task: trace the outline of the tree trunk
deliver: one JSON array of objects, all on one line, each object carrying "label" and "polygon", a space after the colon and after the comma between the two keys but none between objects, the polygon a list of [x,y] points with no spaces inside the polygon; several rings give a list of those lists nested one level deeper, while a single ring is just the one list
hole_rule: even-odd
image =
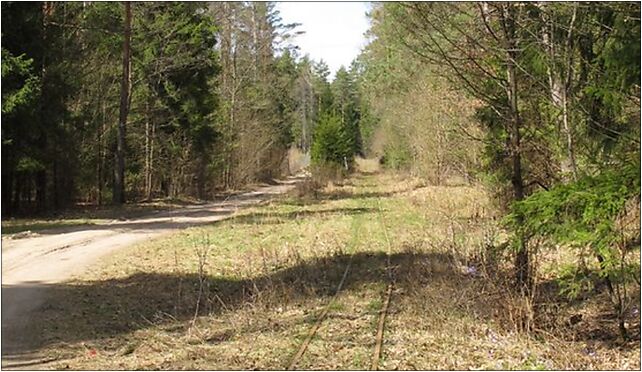
[{"label": "tree trunk", "polygon": [[562,103],[563,105],[563,119],[564,129],[566,136],[567,155],[572,175],[574,181],[577,181],[578,176],[577,171],[577,166],[575,156],[575,151],[573,137],[573,133],[569,119],[568,98],[571,90],[573,55],[573,32],[574,26],[577,16],[578,3],[575,3],[571,20],[569,25],[568,30],[565,48],[565,60],[566,64],[565,79],[563,89]]},{"label": "tree trunk", "polygon": [[252,41],[253,49],[253,81],[256,82],[258,81],[259,57],[260,47],[258,37],[258,31],[257,8],[257,2],[251,2],[251,10],[252,14],[251,19]]},{"label": "tree trunk", "polygon": [[[46,193],[47,179],[45,170],[41,170],[36,173],[36,210],[41,213],[46,210]],[[56,197],[56,195],[53,196]]]},{"label": "tree trunk", "polygon": [[569,121],[568,102],[568,89],[565,88],[562,92],[562,119],[563,123],[564,131],[566,138],[567,161],[570,168],[571,174],[574,181],[577,181],[578,178],[573,137],[571,125]]},{"label": "tree trunk", "polygon": [[235,12],[234,3],[224,2],[222,4],[223,13],[220,20],[222,24],[221,43],[221,62],[222,70],[221,74],[222,82],[221,87],[223,96],[230,102],[229,107],[227,127],[225,135],[228,141],[225,145],[224,150],[225,152],[223,156],[226,161],[223,167],[223,182],[225,188],[230,188],[233,182],[233,176],[232,171],[234,159],[233,152],[234,150],[232,144],[234,141],[235,113],[237,104],[236,99],[237,80],[236,71],[236,65],[237,43],[234,33],[234,29]]},{"label": "tree trunk", "polygon": [[444,142],[443,133],[441,130],[436,133],[437,139],[437,144],[435,154],[436,152],[436,185],[441,186],[444,175],[444,169],[443,171],[445,161],[444,160]]},{"label": "tree trunk", "polygon": [[206,171],[207,165],[207,158],[206,154],[202,153],[199,157],[198,167],[197,172],[197,192],[199,200],[205,200]]},{"label": "tree trunk", "polygon": [[53,170],[52,174],[53,178],[54,194],[53,202],[54,200],[54,209],[58,210],[61,206],[60,194],[59,190],[60,190],[59,184],[60,180],[58,169],[58,163],[57,159],[54,159],[53,164]]},{"label": "tree trunk", "polygon": [[146,111],[145,115],[146,119],[145,124],[145,184],[145,197],[147,201],[151,201],[151,182],[152,178],[151,171],[152,173],[151,162],[152,157],[151,153],[153,144],[152,143],[152,135],[151,128],[149,120],[150,115],[149,112],[149,105],[147,102],[146,107]]},{"label": "tree trunk", "polygon": [[101,184],[102,164],[101,160],[102,156],[102,148],[101,150],[102,142],[102,133],[99,132],[97,139],[97,151],[96,174],[96,197],[95,201],[96,205],[102,205],[102,189]]},{"label": "tree trunk", "polygon": [[[46,110],[45,102],[47,102],[50,91],[48,84],[48,62],[47,49],[44,47],[42,56],[41,81],[42,96],[40,100],[40,117],[41,125],[46,123],[50,120],[49,114]],[[46,202],[46,170],[43,169],[36,172],[36,200],[37,210],[40,212],[44,211]],[[53,13],[54,7],[53,3],[49,2],[44,2],[42,6],[42,14],[43,18],[42,27],[42,37],[43,45],[47,45],[48,41],[48,27],[49,19]],[[46,133],[41,128],[39,136],[38,145],[39,149],[46,154],[47,150],[47,142]]]},{"label": "tree trunk", "polygon": [[[513,197],[514,201],[519,201],[524,199],[524,190],[521,159],[521,132],[520,134],[521,120],[518,104],[518,86],[516,72],[517,47],[515,37],[515,25],[512,4],[505,4],[503,10],[504,30],[506,39],[507,90],[510,112],[508,129],[510,145],[510,152],[512,169],[511,182],[513,190]],[[529,288],[529,275],[530,269],[529,254],[525,237],[522,235],[517,237],[518,244],[515,263],[516,275],[516,282],[524,289]],[[523,217],[517,216],[519,221]]]},{"label": "tree trunk", "polygon": [[154,156],[154,143],[155,129],[155,125],[153,122],[151,125],[151,131],[149,135],[149,141],[148,164],[148,170],[146,176],[146,199],[151,200],[153,193],[153,184]]},{"label": "tree trunk", "polygon": [[1,206],[2,214],[4,217],[13,215],[11,199],[13,187],[14,177],[14,172],[9,170],[6,174],[2,175],[1,183],[2,185],[2,199]]},{"label": "tree trunk", "polygon": [[[604,282],[606,286],[609,293],[610,298],[617,316],[620,335],[624,341],[628,341],[628,332],[624,322],[622,301],[617,295],[611,279],[611,276],[607,274],[608,275],[604,275]],[[599,263],[601,271],[606,269],[605,258],[601,255],[597,253],[596,257]]]},{"label": "tree trunk", "polygon": [[124,36],[123,53],[123,71],[121,83],[120,106],[118,131],[117,140],[116,163],[115,175],[113,191],[113,202],[116,204],[123,204],[125,201],[124,175],[125,171],[125,135],[126,125],[129,108],[130,66],[131,17],[131,2],[124,2],[125,10]]},{"label": "tree trunk", "polygon": [[22,172],[17,172],[16,176],[15,177],[15,185],[12,205],[12,209],[14,213],[15,214],[20,212],[20,195],[22,187],[24,177],[24,173]]},{"label": "tree trunk", "polygon": [[[563,46],[560,44],[561,54],[557,47],[554,30],[555,26],[553,20],[546,18],[545,4],[539,4],[539,7],[543,9],[542,23],[544,24],[542,32],[542,41],[549,55],[548,74],[549,86],[552,104],[560,110],[561,122],[561,131],[565,137],[566,159],[562,166],[564,172],[570,171],[573,180],[577,180],[577,166],[575,156],[575,152],[572,127],[569,117],[568,100],[571,89],[572,77],[572,70],[573,55],[572,46],[574,26],[577,16],[577,4],[574,5],[573,14],[568,29],[566,39]],[[564,68],[557,67],[556,61],[559,55],[562,55],[564,59]]]},{"label": "tree trunk", "polygon": [[98,146],[98,163],[97,186],[98,193],[97,198],[97,204],[102,206],[103,202],[103,189],[105,181],[104,172],[105,174],[105,162],[106,142],[105,144],[106,136],[105,137],[107,125],[106,120],[106,108],[105,103],[103,100],[102,109],[102,120]]}]

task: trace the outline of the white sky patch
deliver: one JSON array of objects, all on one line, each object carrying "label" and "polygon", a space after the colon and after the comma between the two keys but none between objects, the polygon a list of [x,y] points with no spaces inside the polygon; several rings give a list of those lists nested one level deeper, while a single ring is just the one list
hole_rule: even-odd
[{"label": "white sky patch", "polygon": [[306,33],[297,37],[291,42],[299,46],[301,55],[309,54],[311,58],[317,61],[323,59],[328,65],[331,71],[331,78],[341,65],[348,68],[353,59],[357,57],[361,50],[366,44],[364,33],[368,30],[369,24],[366,14],[369,8],[368,2],[278,2],[277,6],[284,23],[302,23],[297,29]]}]

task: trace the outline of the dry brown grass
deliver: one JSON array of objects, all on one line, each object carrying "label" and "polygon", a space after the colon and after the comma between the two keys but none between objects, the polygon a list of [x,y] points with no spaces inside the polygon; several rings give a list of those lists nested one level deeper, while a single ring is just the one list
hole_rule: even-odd
[{"label": "dry brown grass", "polygon": [[287,158],[288,160],[288,167],[291,174],[295,174],[303,170],[310,165],[310,154],[302,152],[299,148],[293,147],[288,150],[288,154]]},{"label": "dry brown grass", "polygon": [[359,172],[367,174],[372,174],[381,171],[381,166],[378,158],[368,158],[356,157],[355,160],[356,167]]},{"label": "dry brown grass", "polygon": [[[386,173],[364,174],[319,188],[316,199],[301,199],[296,195],[242,212],[233,219],[206,227],[188,229],[179,234],[123,250],[72,283],[51,288],[53,301],[40,314],[33,325],[44,324],[41,352],[61,359],[44,367],[82,369],[284,369],[333,294],[347,265],[351,265],[346,282],[297,368],[304,369],[366,369],[370,366],[378,317],[387,283],[385,226],[391,242],[391,260],[395,283],[384,335],[382,369],[532,369],[639,369],[639,333],[637,341],[618,345],[609,338],[599,340],[579,331],[585,324],[576,325],[575,338],[561,337],[574,328],[559,328],[557,332],[519,332],[509,318],[519,318],[524,299],[505,291],[500,280],[508,275],[503,265],[507,251],[491,256],[487,248],[507,240],[496,226],[486,193],[475,187],[436,187],[423,185],[421,181]],[[560,311],[576,305],[584,312],[596,311],[602,302],[598,295],[580,304],[559,303]],[[205,265],[198,252],[209,248]],[[473,265],[477,273],[468,272]]]},{"label": "dry brown grass", "polygon": [[328,186],[331,187],[336,184],[340,184],[346,177],[346,171],[339,165],[332,163],[327,163],[325,164],[314,164],[309,167],[308,176],[296,185],[296,195],[303,203],[318,199],[322,196],[322,189]]}]

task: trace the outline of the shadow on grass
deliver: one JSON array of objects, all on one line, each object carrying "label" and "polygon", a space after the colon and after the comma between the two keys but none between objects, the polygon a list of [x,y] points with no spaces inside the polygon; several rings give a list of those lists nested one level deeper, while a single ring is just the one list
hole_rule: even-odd
[{"label": "shadow on grass", "polygon": [[231,218],[228,222],[243,224],[278,224],[305,217],[316,216],[322,217],[326,216],[347,215],[354,215],[372,213],[376,213],[378,209],[372,208],[367,208],[359,207],[357,208],[337,208],[321,210],[300,210],[288,212],[278,212],[274,213],[268,212],[259,212],[244,214]]},{"label": "shadow on grass", "polygon": [[[178,213],[168,214],[167,212],[152,216],[147,219],[114,222],[110,221],[74,224],[60,224],[56,226],[47,227],[41,230],[26,228],[22,229],[22,232],[28,230],[39,235],[53,235],[85,231],[96,231],[111,230],[125,232],[138,230],[145,231],[179,229],[206,225],[218,222],[220,220],[211,220],[213,218],[223,217],[232,215],[235,211],[232,209],[223,209],[219,210],[208,210],[182,211],[179,215]],[[210,218],[210,220],[198,220],[202,218]],[[20,235],[13,238],[20,239]],[[31,237],[27,235],[24,237]]]},{"label": "shadow on grass", "polygon": [[[574,297],[569,297],[563,294],[561,285],[557,279],[551,279],[538,283],[536,291],[537,295],[535,299],[535,321],[540,329],[559,334],[560,338],[570,341],[579,339],[583,340],[600,341],[612,347],[622,346],[618,327],[618,320],[611,301],[606,283],[596,270],[586,274],[593,284],[589,290],[583,290]],[[639,288],[633,283],[629,283],[627,292],[629,299],[625,304],[624,317],[627,324],[627,329],[629,340],[639,342],[641,334],[639,308],[641,294]],[[561,318],[560,313],[567,314]],[[564,321],[564,324],[559,324],[560,320]]]},{"label": "shadow on grass", "polygon": [[304,206],[308,205],[321,204],[328,201],[346,200],[348,199],[353,200],[379,198],[388,198],[407,191],[408,190],[403,190],[392,192],[363,192],[353,193],[348,191],[338,190],[330,192],[324,192],[318,191],[314,197],[310,196],[304,196],[282,201],[283,204],[298,206]]},{"label": "shadow on grass", "polygon": [[[228,220],[224,219],[236,213],[234,208],[216,206],[208,209],[178,210],[168,213],[159,214],[147,220],[138,220],[118,222],[100,222],[63,225],[38,231],[32,230],[39,235],[52,235],[85,231],[101,231],[105,230],[126,232],[133,231],[178,230],[193,227],[212,225],[226,221],[241,224],[280,224],[291,220],[313,216],[355,215],[376,212],[376,209],[366,208],[340,208],[321,210],[307,210],[287,212],[260,212],[238,215]],[[20,239],[20,235],[13,238]]]},{"label": "shadow on grass", "polygon": [[13,225],[9,224],[2,227],[2,235],[22,233],[23,232],[44,232],[54,229],[58,231],[73,230],[77,231],[90,228],[95,223],[89,222],[68,223],[65,219],[60,221],[38,223],[40,222],[19,224]]},{"label": "shadow on grass", "polygon": [[[225,217],[231,216],[240,208],[260,204],[281,194],[276,193],[253,191],[229,199],[207,204],[197,204],[170,209],[148,209],[147,214],[137,219],[116,221],[108,220],[87,221],[86,223],[69,223],[65,220],[53,221],[40,224],[27,223],[3,227],[3,234],[18,233],[24,231],[30,231],[42,235],[52,235],[84,231],[90,231],[113,230],[126,232],[135,230],[150,231],[156,230],[181,229],[192,227],[208,225],[219,222]],[[4,231],[9,228],[11,232]],[[19,239],[23,237],[15,236]]]},{"label": "shadow on grass", "polygon": [[[3,311],[3,317],[12,310],[10,305],[28,296],[29,292],[40,292],[46,295],[47,300],[41,308],[29,314],[22,314],[28,321],[21,323],[28,329],[15,329],[3,319],[2,354],[33,353],[50,344],[98,340],[126,334],[141,329],[190,320],[195,313],[200,281],[197,274],[174,275],[151,273],[138,273],[127,277],[102,281],[59,284],[46,284],[36,283],[2,287]],[[208,276],[204,282],[204,288],[199,310],[200,315],[215,315],[225,311],[235,311],[249,304],[265,306],[281,306],[313,299],[322,299],[333,295],[347,265],[351,261],[351,268],[342,291],[357,290],[367,284],[387,282],[385,254],[358,253],[353,255],[343,254],[301,262],[291,267],[274,271],[269,268],[265,268],[265,274],[250,278]],[[450,262],[450,257],[440,254],[397,254],[391,257],[392,264],[400,271],[418,260]],[[412,280],[399,280],[399,286],[412,285]],[[441,275],[453,275],[454,271],[445,270]],[[23,335],[33,338],[27,343]]]}]

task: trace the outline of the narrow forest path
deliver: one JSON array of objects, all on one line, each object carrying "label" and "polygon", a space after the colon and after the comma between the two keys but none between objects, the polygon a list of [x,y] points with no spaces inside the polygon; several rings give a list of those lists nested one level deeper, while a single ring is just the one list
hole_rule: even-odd
[{"label": "narrow forest path", "polygon": [[275,185],[267,186],[219,201],[206,204],[181,207],[168,211],[156,212],[147,216],[121,221],[117,220],[103,224],[86,225],[78,227],[46,230],[27,238],[17,239],[2,239],[2,343],[3,368],[12,363],[26,365],[36,356],[22,354],[35,341],[38,335],[27,331],[25,326],[31,321],[31,314],[47,303],[47,286],[64,281],[81,272],[100,259],[119,249],[189,227],[207,224],[228,218],[241,208],[254,205],[291,190],[301,177],[291,177]]}]

